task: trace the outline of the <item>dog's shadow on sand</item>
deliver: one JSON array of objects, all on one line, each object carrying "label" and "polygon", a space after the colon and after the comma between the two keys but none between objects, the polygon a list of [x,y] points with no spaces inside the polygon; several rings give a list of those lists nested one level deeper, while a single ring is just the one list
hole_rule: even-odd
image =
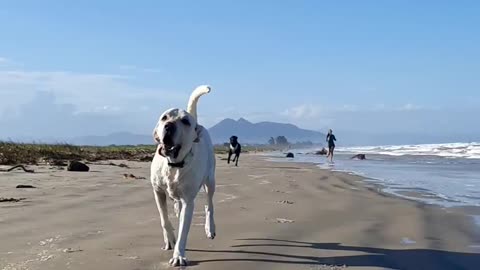
[{"label": "dog's shadow on sand", "polygon": [[[389,249],[368,247],[350,246],[337,243],[314,243],[273,239],[264,239],[252,238],[250,239],[237,239],[248,243],[240,245],[234,245],[231,250],[206,250],[190,249],[188,251],[215,254],[222,254],[222,258],[195,261],[194,264],[199,265],[217,262],[261,262],[313,267],[323,265],[328,265],[354,267],[380,267],[394,269],[430,269],[435,270],[480,269],[480,253],[466,253],[445,251],[430,249]],[[305,253],[312,254],[311,250],[317,250],[321,252],[330,251],[347,251],[360,253],[359,255],[343,256],[322,256],[296,255],[288,254],[289,251],[301,254],[301,249],[312,249]],[[282,248],[286,249],[285,253],[278,253],[251,250],[254,249],[260,250],[268,247],[277,249]]]}]

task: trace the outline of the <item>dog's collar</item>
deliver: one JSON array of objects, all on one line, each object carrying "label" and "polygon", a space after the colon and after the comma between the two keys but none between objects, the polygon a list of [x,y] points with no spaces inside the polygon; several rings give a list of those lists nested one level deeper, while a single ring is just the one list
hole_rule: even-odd
[{"label": "dog's collar", "polygon": [[175,163],[169,162],[168,161],[168,166],[175,168],[183,168],[185,164],[185,161],[183,160],[180,162]]},{"label": "dog's collar", "polygon": [[185,165],[186,161],[188,161],[192,156],[193,158],[193,151],[192,153],[193,148],[192,148],[185,157],[182,161],[178,162],[168,162],[168,166],[174,168],[183,168]]}]

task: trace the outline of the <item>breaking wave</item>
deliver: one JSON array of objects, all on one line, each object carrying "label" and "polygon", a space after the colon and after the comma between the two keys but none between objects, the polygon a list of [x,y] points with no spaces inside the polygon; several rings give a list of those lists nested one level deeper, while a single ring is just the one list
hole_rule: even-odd
[{"label": "breaking wave", "polygon": [[337,151],[347,153],[357,153],[374,154],[396,156],[404,156],[408,155],[415,156],[436,156],[450,158],[457,158],[480,159],[480,143],[474,142],[470,143],[457,143],[435,144],[404,145],[376,146],[348,147],[339,147]]}]

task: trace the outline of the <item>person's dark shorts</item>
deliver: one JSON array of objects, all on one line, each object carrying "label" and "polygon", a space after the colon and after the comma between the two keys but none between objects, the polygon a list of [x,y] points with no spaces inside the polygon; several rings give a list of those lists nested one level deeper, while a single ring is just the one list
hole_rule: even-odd
[{"label": "person's dark shorts", "polygon": [[328,146],[329,150],[333,150],[335,148],[335,144],[329,144]]}]

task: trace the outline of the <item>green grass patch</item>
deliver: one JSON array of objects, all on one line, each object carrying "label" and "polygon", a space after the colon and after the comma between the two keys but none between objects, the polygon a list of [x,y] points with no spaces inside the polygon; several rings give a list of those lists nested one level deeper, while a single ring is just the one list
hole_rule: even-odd
[{"label": "green grass patch", "polygon": [[[59,161],[80,160],[93,162],[103,160],[127,160],[148,162],[152,160],[156,149],[156,145],[120,146],[78,146],[66,144],[30,144],[7,142],[0,142],[0,165],[33,164],[40,164],[49,163],[54,164]],[[262,152],[272,150],[267,147],[255,146],[247,146],[242,149],[243,152]],[[228,154],[228,147],[218,144],[215,148],[215,154]]]}]

